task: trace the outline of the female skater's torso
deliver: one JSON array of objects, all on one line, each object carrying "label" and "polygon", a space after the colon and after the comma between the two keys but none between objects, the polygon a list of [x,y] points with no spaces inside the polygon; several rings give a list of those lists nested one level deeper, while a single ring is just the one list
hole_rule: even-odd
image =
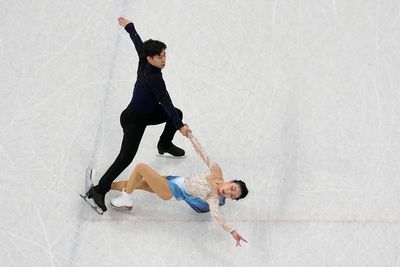
[{"label": "female skater's torso", "polygon": [[203,173],[184,178],[185,184],[190,195],[206,200],[211,197],[218,197],[218,184],[223,183],[222,177],[219,177],[213,173]]}]

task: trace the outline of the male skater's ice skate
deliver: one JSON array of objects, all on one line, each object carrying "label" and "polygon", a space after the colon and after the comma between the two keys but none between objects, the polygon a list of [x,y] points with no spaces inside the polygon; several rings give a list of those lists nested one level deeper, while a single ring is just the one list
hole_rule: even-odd
[{"label": "male skater's ice skate", "polygon": [[92,188],[94,186],[92,178],[94,177],[94,173],[95,173],[94,169],[88,168],[86,169],[85,182],[85,190],[86,194],[82,195],[81,193],[80,195],[84,201],[85,200],[98,214],[102,215],[103,214],[103,210],[98,206],[97,207],[96,203],[91,201],[92,195],[89,194],[90,188]]}]

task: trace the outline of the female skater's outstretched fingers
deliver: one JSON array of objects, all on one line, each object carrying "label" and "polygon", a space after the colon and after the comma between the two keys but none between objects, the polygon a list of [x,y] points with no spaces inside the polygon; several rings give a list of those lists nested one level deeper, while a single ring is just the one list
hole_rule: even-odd
[{"label": "female skater's outstretched fingers", "polygon": [[232,234],[234,238],[236,241],[236,247],[239,246],[241,246],[240,241],[241,240],[242,240],[247,243],[247,239],[246,241],[236,230],[232,232]]}]

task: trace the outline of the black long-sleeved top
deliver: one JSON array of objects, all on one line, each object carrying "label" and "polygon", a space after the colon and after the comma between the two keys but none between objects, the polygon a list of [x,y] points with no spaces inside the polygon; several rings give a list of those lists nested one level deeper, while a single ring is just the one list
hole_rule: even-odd
[{"label": "black long-sleeved top", "polygon": [[160,69],[152,65],[148,62],[143,50],[143,43],[135,28],[133,23],[130,23],[125,26],[125,30],[129,33],[139,57],[139,61],[137,73],[137,80],[135,84],[131,101],[128,107],[136,111],[147,113],[154,113],[159,107],[160,104],[177,129],[180,129],[183,125],[174,107],[168,92]]}]

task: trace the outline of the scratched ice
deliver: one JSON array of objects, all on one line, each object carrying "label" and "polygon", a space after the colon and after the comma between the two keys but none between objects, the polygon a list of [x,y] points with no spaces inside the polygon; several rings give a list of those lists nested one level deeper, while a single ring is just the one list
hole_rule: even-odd
[{"label": "scratched ice", "polygon": [[[400,138],[400,83],[399,20],[400,4],[396,1],[261,1],[160,1],[94,1],[19,1],[5,0],[0,3],[0,199],[0,266],[186,266],[400,266]],[[83,192],[85,167],[92,166],[100,176],[114,160],[119,150],[122,134],[118,117],[129,102],[135,80],[137,57],[128,35],[116,22],[119,15],[133,20],[142,39],[160,39],[168,45],[164,78],[175,105],[183,110],[185,119],[209,154],[222,166],[226,179],[241,178],[247,182],[250,192],[246,200],[228,202],[221,210],[227,223],[238,230],[249,242],[236,249],[232,237],[214,224],[208,214],[196,214],[182,202],[161,200],[145,192],[134,193],[134,213],[126,214],[111,210],[100,217],[82,201],[78,194]],[[146,162],[164,174],[189,175],[206,170],[186,139],[178,133],[174,141],[188,152],[185,160],[156,158],[156,145],[163,126],[147,128],[134,162],[118,178],[126,179],[135,163]],[[106,198],[107,202],[117,194],[112,192]]]}]

